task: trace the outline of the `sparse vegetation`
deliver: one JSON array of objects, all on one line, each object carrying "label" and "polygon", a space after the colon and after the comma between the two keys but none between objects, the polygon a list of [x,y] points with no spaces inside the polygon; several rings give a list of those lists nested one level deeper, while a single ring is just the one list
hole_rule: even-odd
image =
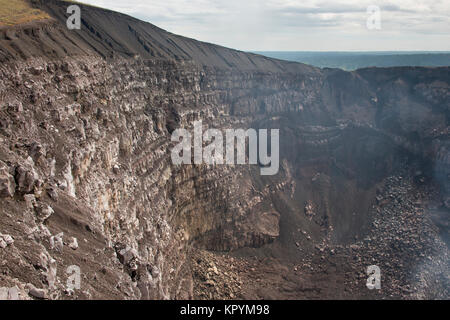
[{"label": "sparse vegetation", "polygon": [[51,17],[47,13],[41,10],[30,7],[32,6],[25,0],[0,0],[0,26],[11,26],[19,24],[27,23],[33,21],[48,19]]}]

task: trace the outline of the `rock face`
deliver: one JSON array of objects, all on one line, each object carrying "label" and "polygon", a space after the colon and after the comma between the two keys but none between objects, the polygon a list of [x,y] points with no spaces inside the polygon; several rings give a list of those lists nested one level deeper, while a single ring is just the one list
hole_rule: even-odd
[{"label": "rock face", "polygon": [[[82,6],[83,28],[78,33],[65,29],[65,2],[52,0],[32,2],[54,17],[50,21],[0,30],[0,231],[14,235],[14,245],[0,250],[0,261],[18,261],[0,265],[0,287],[17,286],[35,298],[55,298],[186,299],[196,297],[236,297],[238,290],[213,295],[193,290],[198,271],[205,269],[192,261],[199,250],[248,252],[263,247],[261,252],[287,263],[304,256],[303,250],[317,251],[314,246],[325,243],[349,244],[370,229],[374,216],[370,209],[377,194],[377,186],[400,168],[423,172],[424,176],[442,185],[440,197],[449,197],[448,115],[450,102],[449,68],[415,68],[367,69],[350,72],[328,69],[323,70],[223,48],[170,34],[149,24],[110,11]],[[174,165],[171,160],[171,133],[178,127],[191,128],[196,119],[209,128],[280,128],[280,173],[274,176],[260,176],[258,166]],[[81,268],[81,287],[77,290],[67,289],[66,282],[74,266]],[[108,33],[110,17],[114,17],[115,39]],[[57,267],[57,281],[43,282]],[[40,253],[56,267],[40,263]],[[233,285],[241,282],[224,275]],[[215,275],[214,269],[204,271]]]},{"label": "rock face", "polygon": [[0,169],[0,197],[13,197],[15,192],[15,186],[16,188],[14,177],[8,173],[8,167],[4,166]]}]

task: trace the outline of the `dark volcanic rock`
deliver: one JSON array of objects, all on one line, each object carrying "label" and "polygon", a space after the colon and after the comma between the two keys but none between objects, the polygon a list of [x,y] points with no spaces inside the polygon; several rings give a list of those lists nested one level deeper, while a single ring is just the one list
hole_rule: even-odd
[{"label": "dark volcanic rock", "polygon": [[[0,287],[15,287],[37,299],[85,299],[294,298],[391,297],[413,298],[448,297],[447,284],[434,285],[448,269],[447,249],[439,239],[439,232],[427,217],[427,205],[442,210],[449,195],[449,68],[372,68],[349,72],[275,60],[181,37],[121,14],[82,5],[83,26],[79,32],[66,29],[66,2],[32,0],[32,4],[50,13],[52,20],[0,29],[0,231],[14,239],[14,244],[0,249]],[[210,128],[280,128],[280,172],[275,176],[261,176],[259,166],[174,165],[171,160],[171,134],[178,126],[190,129],[196,119]],[[366,266],[379,262],[391,283],[384,292],[368,293],[364,283]],[[65,287],[67,275],[78,266],[81,271],[81,288],[75,290]]]}]

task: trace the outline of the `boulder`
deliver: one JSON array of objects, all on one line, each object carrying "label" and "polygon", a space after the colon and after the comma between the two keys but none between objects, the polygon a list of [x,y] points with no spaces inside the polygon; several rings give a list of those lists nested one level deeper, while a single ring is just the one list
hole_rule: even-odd
[{"label": "boulder", "polygon": [[9,235],[6,235],[0,234],[0,248],[5,248],[9,245],[13,244],[14,243],[14,239]]},{"label": "boulder", "polygon": [[38,219],[43,222],[47,220],[54,212],[53,208],[50,206],[44,203],[39,203],[35,205],[35,207]]},{"label": "boulder", "polygon": [[53,187],[49,187],[48,189],[47,187],[47,193],[51,199],[55,201],[56,202],[58,201],[59,197],[59,195],[57,189]]},{"label": "boulder", "polygon": [[33,284],[28,284],[29,295],[35,298],[40,299],[46,299],[47,295],[46,291],[43,289],[39,289],[32,285]]},{"label": "boulder", "polygon": [[36,203],[36,198],[34,194],[25,194],[24,197],[23,197],[26,203],[27,208],[31,210],[33,210]]},{"label": "boulder", "polygon": [[63,250],[63,237],[64,233],[62,232],[50,238],[50,245],[51,249],[58,250],[56,251],[62,252]]},{"label": "boulder", "polygon": [[16,169],[16,175],[15,175],[17,186],[19,191],[23,193],[32,193],[34,189],[34,188],[38,181],[38,177],[35,171],[31,169],[28,169],[23,166],[19,165]]},{"label": "boulder", "polygon": [[119,260],[122,264],[127,265],[131,263],[134,260],[138,258],[138,254],[136,250],[129,247],[126,247],[118,252],[118,256]]},{"label": "boulder", "polygon": [[115,248],[117,256],[120,262],[125,266],[127,271],[132,278],[134,278],[137,274],[137,270],[139,269],[140,263],[141,265],[140,260],[138,252],[136,250],[122,244],[116,244]]},{"label": "boulder", "polygon": [[68,246],[73,250],[77,250],[79,246],[78,243],[77,239],[74,237],[72,237],[71,241]]}]

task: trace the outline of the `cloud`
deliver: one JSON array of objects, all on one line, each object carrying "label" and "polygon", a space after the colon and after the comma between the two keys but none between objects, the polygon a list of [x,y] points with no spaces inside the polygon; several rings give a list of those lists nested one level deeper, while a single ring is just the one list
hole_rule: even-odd
[{"label": "cloud", "polygon": [[[450,51],[450,0],[344,0],[331,1],[319,0],[136,0],[84,0],[84,2],[122,12],[152,23],[171,32],[206,41],[244,50],[443,50]],[[381,30],[367,30],[366,23],[368,16],[367,9],[369,5],[377,5],[381,10]]]}]

